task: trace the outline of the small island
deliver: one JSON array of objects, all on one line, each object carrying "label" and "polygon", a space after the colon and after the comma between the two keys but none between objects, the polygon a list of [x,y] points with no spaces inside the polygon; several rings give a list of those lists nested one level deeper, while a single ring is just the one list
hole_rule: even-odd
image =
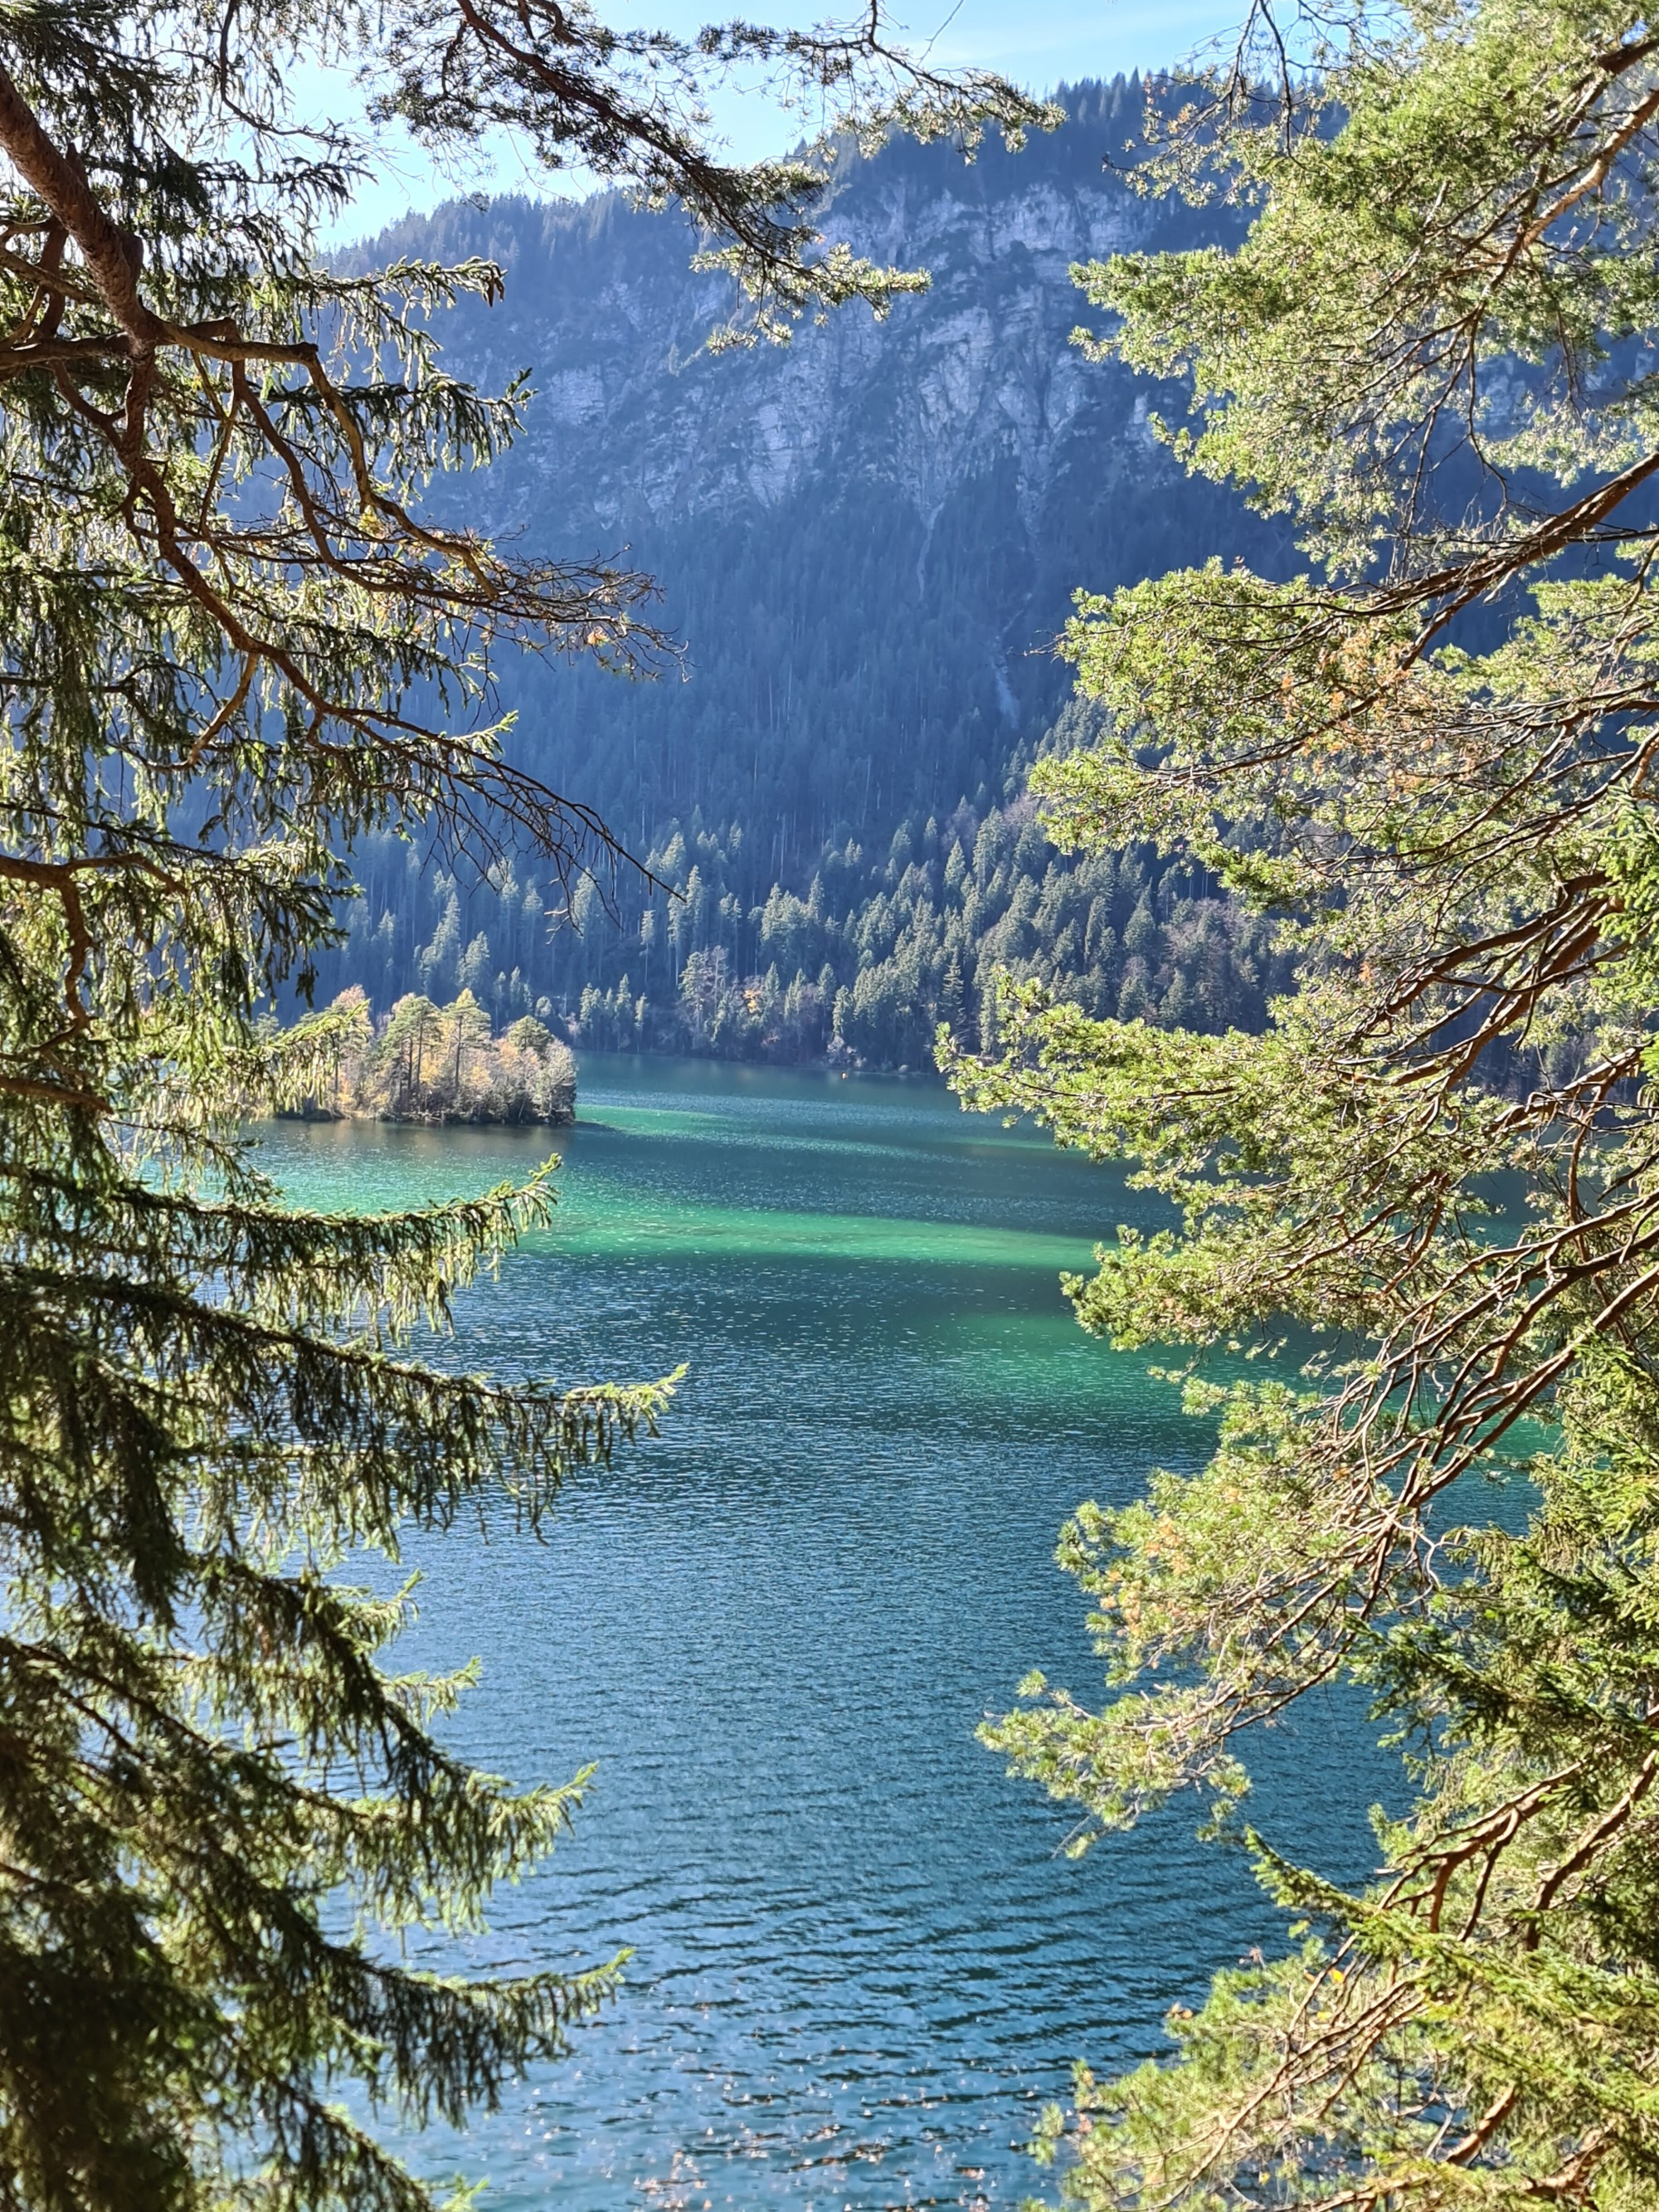
[{"label": "small island", "polygon": [[353,1118],[432,1125],[571,1124],[575,1119],[576,1079],[574,1058],[568,1046],[532,1015],[515,1019],[499,1037],[470,988],[443,1007],[417,993],[400,997],[384,1017],[377,1018],[366,993],[354,986],[319,1012],[303,1018],[289,1035],[297,1045],[310,1040],[317,1047],[312,1088],[279,1110],[283,1118],[334,1120]]}]

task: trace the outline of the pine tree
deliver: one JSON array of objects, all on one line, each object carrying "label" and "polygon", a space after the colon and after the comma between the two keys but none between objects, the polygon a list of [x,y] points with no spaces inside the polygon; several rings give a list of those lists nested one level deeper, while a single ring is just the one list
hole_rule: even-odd
[{"label": "pine tree", "polygon": [[441,154],[506,124],[552,169],[571,161],[688,208],[738,286],[738,335],[782,334],[791,314],[861,296],[878,308],[915,277],[813,250],[814,162],[723,166],[699,137],[697,87],[738,58],[766,62],[857,128],[886,114],[923,131],[1035,120],[1036,110],[988,79],[957,86],[890,50],[879,21],[823,40],[738,27],[708,42],[613,32],[579,4],[166,7],[25,0],[1,25],[0,642],[7,726],[0,813],[0,2204],[40,2212],[176,2212],[211,2204],[415,2209],[428,2196],[333,2096],[459,2123],[604,1996],[613,1967],[475,1982],[412,1970],[374,1932],[475,1920],[494,1882],[528,1867],[565,1825],[580,1785],[515,1792],[451,1756],[434,1728],[461,1682],[401,1678],[380,1662],[409,1606],[339,1580],[341,1560],[468,1511],[540,1522],[562,1479],[654,1419],[662,1387],[502,1385],[413,1360],[405,1342],[548,1208],[544,1181],[395,1218],[335,1218],[288,1209],[237,1133],[250,1105],[318,1091],[351,1009],[284,1036],[259,1025],[261,1002],[334,938],[354,841],[384,828],[434,842],[458,869],[513,848],[568,878],[607,853],[593,817],[512,766],[492,689],[502,646],[641,665],[656,656],[641,578],[509,556],[419,506],[429,475],[486,460],[513,434],[522,395],[487,398],[445,375],[431,319],[458,295],[496,296],[501,274],[481,263],[339,276],[315,256],[317,219],[339,209],[373,139],[295,127],[287,87],[308,64],[349,55],[368,71],[374,106]]},{"label": "pine tree", "polygon": [[[1409,1817],[1376,1822],[1382,1876],[1353,1891],[1250,1838],[1263,1881],[1299,1925],[1287,1956],[1223,1974],[1200,2012],[1171,2015],[1174,2057],[1109,2083],[1080,2074],[1073,2124],[1053,2114],[1045,2146],[1067,2145],[1066,2196],[1085,2207],[1586,2208],[1635,2212],[1659,2193],[1659,871],[1653,586],[1659,44],[1648,21],[1600,0],[1410,0],[1400,8],[1297,17],[1257,6],[1235,67],[1195,81],[1154,175],[1202,191],[1224,178],[1255,213],[1238,251],[1120,259],[1085,272],[1110,349],[1156,374],[1191,374],[1188,462],[1295,514],[1313,568],[1289,580],[1212,565],[1083,604],[1069,645],[1115,734],[1036,773],[1054,834],[1093,847],[1142,836],[1196,860],[1278,921],[1301,975],[1262,1036],[1171,1035],[1005,991],[985,1065],[945,1054],[968,1100],[1039,1112],[1065,1144],[1122,1158],[1174,1204],[1179,1228],[1120,1240],[1071,1291],[1084,1324],[1121,1346],[1188,1346],[1190,1405],[1219,1424],[1216,1454],[1197,1475],[1158,1474],[1138,1502],[1079,1512],[1060,1553],[1089,1594],[1112,1693],[1097,1711],[1040,1680],[988,1739],[1083,1814],[1079,1844],[1188,1789],[1238,1829],[1248,1734],[1322,1682],[1357,1680],[1413,1747],[1419,1794]],[[1479,1477],[1531,1485],[1496,1527]],[[1266,1373],[1205,1366],[1255,1339]]]}]

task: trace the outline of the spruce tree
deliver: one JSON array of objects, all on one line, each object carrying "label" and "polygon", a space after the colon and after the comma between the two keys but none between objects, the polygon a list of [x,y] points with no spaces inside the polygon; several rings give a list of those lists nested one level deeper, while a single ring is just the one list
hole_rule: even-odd
[{"label": "spruce tree", "polygon": [[[1064,1143],[1119,1158],[1172,1204],[1170,1230],[1120,1238],[1070,1290],[1083,1323],[1121,1346],[1186,1346],[1191,1406],[1219,1425],[1217,1450],[1197,1474],[1157,1474],[1139,1500],[1078,1513],[1060,1552],[1088,1594],[1111,1693],[1097,1706],[1036,1680],[988,1739],[1079,1813],[1079,1845],[1188,1790],[1251,1846],[1297,1938],[1283,1958],[1223,1973],[1201,2011],[1172,2014],[1173,2055],[1113,2082],[1080,2075],[1073,2118],[1051,2117],[1069,2199],[1087,2207],[1650,2207],[1659,2186],[1659,965],[1653,569],[1659,409],[1652,352],[1659,289],[1659,40],[1647,19],[1602,0],[1409,0],[1400,8],[1253,15],[1235,61],[1188,87],[1151,181],[1236,191],[1255,216],[1238,250],[1115,259],[1082,273],[1108,348],[1148,372],[1191,378],[1192,416],[1170,431],[1191,465],[1293,516],[1310,565],[1289,579],[1212,565],[1081,604],[1067,646],[1111,729],[1036,775],[1054,833],[1091,847],[1141,838],[1195,859],[1278,921],[1301,974],[1264,1035],[1202,1037],[1090,1018],[1024,986],[1004,995],[1000,1053],[976,1066],[945,1050],[966,1099],[1038,1112]],[[1376,1825],[1380,1875],[1357,1887],[1288,1862],[1243,1821],[1249,1735],[1322,1683],[1360,1683],[1414,1759],[1415,1806]]]},{"label": "spruce tree", "polygon": [[[337,1042],[325,1018],[283,1038],[258,1015],[335,933],[355,838],[387,826],[435,842],[459,866],[511,846],[556,876],[604,864],[607,840],[591,814],[514,768],[494,685],[503,647],[648,663],[641,578],[509,555],[422,507],[428,476],[487,460],[513,433],[525,395],[483,396],[445,374],[434,318],[457,296],[500,292],[490,266],[331,272],[313,243],[393,116],[441,155],[507,125],[552,169],[570,162],[688,210],[737,283],[738,335],[783,335],[791,315],[918,282],[814,246],[820,163],[724,164],[706,142],[699,91],[735,61],[765,62],[847,127],[1016,128],[1035,111],[989,79],[954,85],[890,50],[879,21],[819,38],[738,27],[692,42],[607,27],[583,6],[398,0],[391,7],[26,0],[0,24],[0,659],[6,720],[0,821],[0,2205],[49,2212],[225,2205],[419,2207],[428,2192],[334,2098],[459,2123],[605,1995],[613,1967],[477,1982],[411,1969],[385,1936],[417,1923],[461,1928],[555,1839],[578,1787],[509,1788],[446,1752],[438,1724],[461,1680],[402,1677],[382,1661],[409,1603],[341,1580],[342,1561],[467,1512],[540,1522],[562,1479],[654,1418],[662,1388],[500,1383],[415,1359],[407,1341],[548,1208],[545,1182],[393,1218],[328,1218],[286,1208],[238,1133],[250,1107],[322,1088]],[[369,134],[299,128],[287,88],[311,63],[345,60],[365,71]]]}]

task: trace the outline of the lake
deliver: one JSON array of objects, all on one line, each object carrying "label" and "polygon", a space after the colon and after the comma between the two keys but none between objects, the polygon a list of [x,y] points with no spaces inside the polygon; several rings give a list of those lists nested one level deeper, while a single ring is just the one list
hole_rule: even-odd
[{"label": "lake", "polygon": [[[1115,1171],[1057,1154],[1039,1133],[968,1117],[933,1084],[586,1056],[577,1127],[561,1133],[558,1219],[461,1303],[454,1353],[468,1368],[578,1380],[690,1370],[661,1436],[573,1484],[545,1540],[464,1528],[418,1544],[422,1617],[399,1659],[446,1666],[476,1653],[483,1674],[452,1731],[468,1755],[523,1784],[599,1770],[575,1836],[532,1881],[499,1894],[475,1964],[591,1964],[633,1946],[624,1993],[564,2063],[532,2080],[464,2138],[429,2136],[414,2151],[423,2172],[488,2176],[487,2207],[866,2212],[896,2206],[1013,2207],[1043,2182],[1021,2148],[1078,2057],[1113,2070],[1163,2047],[1162,2015],[1281,1927],[1237,1854],[1196,1844],[1190,1803],[1069,1861],[1070,1814],[1006,1774],[973,1733],[1032,1665],[1090,1698],[1100,1684],[1076,1590],[1051,1562],[1059,1525],[1079,1499],[1130,1497],[1151,1465],[1192,1466],[1208,1442],[1140,1357],[1117,1357],[1077,1329],[1056,1283],[1120,1223],[1152,1218]],[[281,1125],[265,1132],[267,1164],[304,1201],[379,1207],[460,1194],[527,1173],[550,1147],[550,1133]],[[1364,1808],[1392,1779],[1347,1706],[1327,1703],[1262,1741],[1254,1815],[1276,1842],[1346,1880],[1373,1863]]]}]

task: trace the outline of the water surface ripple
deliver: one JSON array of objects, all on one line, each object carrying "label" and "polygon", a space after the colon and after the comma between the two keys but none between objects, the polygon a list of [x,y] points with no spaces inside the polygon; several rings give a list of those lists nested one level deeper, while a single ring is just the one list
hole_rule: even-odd
[{"label": "water surface ripple", "polygon": [[[1193,1465],[1207,1441],[1138,1358],[1115,1357],[1076,1329],[1056,1282],[1120,1222],[1152,1217],[1115,1173],[1056,1155],[1041,1136],[966,1118],[938,1088],[657,1061],[586,1059],[578,1127],[562,1133],[558,1220],[461,1304],[455,1353],[469,1369],[580,1378],[691,1370],[662,1437],[573,1486],[546,1540],[460,1528],[417,1547],[425,1581],[410,1662],[483,1664],[453,1733],[468,1755],[523,1784],[599,1770],[575,1836],[535,1879],[499,1896],[475,1956],[503,1967],[593,1962],[632,1945],[625,1994],[565,2063],[532,2080],[462,2140],[433,2135],[416,2150],[424,2171],[489,2176],[488,2206],[602,2212],[628,2205],[862,2212],[897,2206],[1014,2206],[1041,2181],[1020,2147],[1078,2057],[1114,2069],[1160,2048],[1166,2008],[1197,1997],[1212,1970],[1282,1932],[1238,1856],[1196,1844],[1182,1808],[1074,1863],[1061,1855],[1070,1815],[1005,1776],[973,1731],[1033,1664],[1086,1696],[1099,1684],[1074,1589],[1051,1563],[1058,1525],[1081,1498],[1125,1498],[1152,1464]],[[283,1127],[267,1132],[268,1164],[304,1200],[368,1207],[475,1191],[536,1164],[545,1133]],[[1364,1808],[1388,1779],[1347,1713],[1327,1707],[1263,1746],[1257,1812],[1277,1839],[1344,1877],[1370,1863]]]}]

